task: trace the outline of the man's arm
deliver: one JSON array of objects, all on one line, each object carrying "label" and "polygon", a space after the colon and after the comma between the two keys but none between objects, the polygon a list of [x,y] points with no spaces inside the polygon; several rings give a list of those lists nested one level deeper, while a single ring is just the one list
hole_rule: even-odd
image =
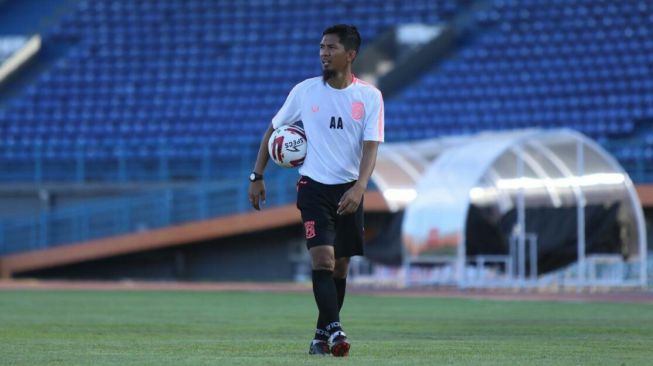
[{"label": "man's arm", "polygon": [[350,189],[345,192],[340,200],[337,212],[340,215],[352,214],[357,210],[374,169],[376,161],[379,142],[377,141],[364,141],[362,157],[359,170],[359,178],[355,184]]},{"label": "man's arm", "polygon": [[[270,137],[274,131],[272,124],[270,124],[263,135],[260,145],[253,171],[262,175],[269,159],[268,144]],[[266,188],[263,180],[258,180],[254,182],[250,182],[248,192],[250,203],[255,210],[260,210],[260,202],[264,203],[266,198]]]}]

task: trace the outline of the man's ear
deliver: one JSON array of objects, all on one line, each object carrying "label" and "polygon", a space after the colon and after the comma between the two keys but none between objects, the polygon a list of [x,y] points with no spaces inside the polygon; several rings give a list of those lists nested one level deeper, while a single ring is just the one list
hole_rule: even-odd
[{"label": "man's ear", "polygon": [[354,49],[347,51],[347,55],[350,62],[351,63],[353,63],[354,59],[356,58],[357,54],[356,50],[352,50]]}]

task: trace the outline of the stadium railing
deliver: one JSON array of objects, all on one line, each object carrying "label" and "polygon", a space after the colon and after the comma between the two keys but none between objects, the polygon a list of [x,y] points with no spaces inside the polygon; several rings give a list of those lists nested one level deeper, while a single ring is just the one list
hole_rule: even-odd
[{"label": "stadium railing", "polygon": [[[252,210],[247,199],[248,182],[246,173],[238,180],[198,183],[185,188],[164,189],[110,199],[104,198],[82,203],[67,205],[44,211],[37,215],[0,219],[0,255],[42,249],[118,235],[155,229],[178,224],[245,212]],[[267,197],[265,207],[270,207],[293,202],[296,189],[297,171],[293,169],[269,169],[266,175]]]},{"label": "stadium railing", "polygon": [[93,182],[114,183],[132,182],[200,181],[220,180],[237,177],[241,172],[251,169],[257,148],[233,148],[194,144],[193,150],[184,150],[179,147],[161,145],[145,153],[142,146],[123,146],[119,144],[104,147],[80,146],[77,150],[59,150],[37,144],[32,144],[21,149],[13,147],[14,141],[5,141],[4,155],[0,155],[0,182],[32,183],[63,182],[84,184]]},{"label": "stadium railing", "polygon": [[[222,153],[217,152],[217,147],[204,145],[196,148],[190,153],[173,147],[163,146],[149,152],[149,156],[134,156],[135,152],[127,146],[114,146],[114,153],[99,156],[88,153],[84,150],[63,153],[50,151],[42,146],[31,146],[19,157],[14,151],[11,156],[0,156],[0,182],[34,183],[63,182],[83,184],[96,182],[111,183],[143,182],[194,181],[208,182],[212,181],[246,177],[255,159],[255,155],[258,147],[226,147]],[[605,139],[599,142],[616,157],[637,184],[653,182],[653,140],[653,133],[631,141],[621,142]],[[402,141],[411,137],[403,136]]]}]

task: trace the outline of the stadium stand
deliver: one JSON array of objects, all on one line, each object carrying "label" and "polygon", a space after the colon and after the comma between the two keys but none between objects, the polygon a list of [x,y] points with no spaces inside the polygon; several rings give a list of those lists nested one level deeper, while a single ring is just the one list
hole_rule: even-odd
[{"label": "stadium stand", "polygon": [[[300,2],[167,1],[163,2],[81,1],[74,12],[57,27],[43,35],[45,44],[72,44],[60,59],[18,98],[13,99],[0,114],[0,131],[4,142],[0,148],[1,180],[5,182],[116,182],[179,179],[213,179],[239,175],[252,164],[251,153],[265,127],[294,83],[318,72],[316,37],[325,25],[345,21],[359,24],[365,38],[369,40],[396,23],[407,22],[433,23],[451,16],[461,7],[454,0],[437,3],[368,1],[352,7],[344,2],[323,2],[323,6],[308,9]],[[145,215],[164,218],[149,228],[184,223],[188,218],[178,217],[179,207],[174,203],[167,208],[162,192],[149,194],[130,194],[119,200],[114,197],[70,205],[62,204],[36,215],[24,214],[2,220],[3,246],[0,251],[6,253],[26,251],[134,231],[135,227],[124,218],[138,216],[137,202],[156,202]],[[196,207],[214,207],[222,213],[244,211],[243,202],[231,198],[243,197],[242,184],[214,192],[231,192],[212,202],[203,194],[206,186],[191,187],[183,195],[195,197]],[[82,230],[68,230],[73,221],[84,225],[98,212],[102,225]],[[279,197],[269,196],[270,205],[288,203],[291,195],[283,189]],[[194,220],[206,218],[193,209]]]},{"label": "stadium stand", "polygon": [[434,68],[417,83],[387,102],[387,137],[394,141],[444,135],[464,134],[481,130],[499,130],[534,127],[552,128],[569,127],[593,137],[610,149],[638,181],[649,179],[651,171],[640,169],[652,163],[650,123],[653,117],[653,39],[651,33],[653,18],[653,7],[649,1],[630,1],[558,0],[550,2],[496,0],[490,10],[477,14],[479,41],[463,49],[458,56]]},{"label": "stadium stand", "polygon": [[[300,1],[284,2],[259,1],[241,2],[200,0],[143,2],[121,1],[83,1],[75,12],[45,37],[45,41],[77,42],[76,46],[20,98],[16,99],[0,115],[4,143],[0,156],[8,170],[15,173],[3,179],[24,180],[32,173],[35,159],[39,164],[37,180],[97,180],[102,181],[192,177],[204,170],[192,161],[203,161],[215,165],[207,175],[217,178],[251,161],[251,151],[258,143],[261,133],[293,84],[318,72],[316,40],[325,25],[345,21],[358,24],[368,40],[394,24],[405,22],[436,22],[455,12],[458,6],[454,1],[436,2],[368,1],[355,4],[328,1],[308,7]],[[87,162],[84,170],[77,169],[80,159]],[[161,160],[174,167],[161,168]]]},{"label": "stadium stand", "polygon": [[[239,2],[198,0],[156,2],[82,1],[75,12],[46,36],[46,40],[79,42],[55,67],[0,113],[4,143],[0,156],[6,166],[17,173],[35,160],[43,161],[39,180],[147,180],[160,177],[185,178],[201,170],[197,164],[173,164],[178,160],[221,162],[249,160],[260,133],[293,84],[319,71],[315,59],[315,37],[325,24],[348,21],[359,25],[368,41],[389,27],[408,22],[436,23],[454,15],[467,1],[436,2],[368,1],[352,4],[330,1],[307,8],[300,2]],[[479,130],[570,126],[606,144],[631,171],[647,165],[653,158],[653,131],[637,139],[642,147],[626,144],[614,147],[609,143],[633,136],[653,115],[652,41],[650,36],[653,8],[647,1],[599,2],[587,0],[555,1],[555,6],[537,1],[493,1],[490,10],[476,14],[481,40],[461,49],[460,54],[439,65],[400,95],[387,101],[387,137],[393,141],[475,132]],[[84,172],[71,169],[81,158],[90,163]],[[204,175],[214,176],[227,171],[216,166]],[[173,165],[172,171],[161,169],[160,159]]]},{"label": "stadium stand", "polygon": [[[177,181],[220,180],[215,187],[200,186],[173,192],[168,190],[53,209],[0,222],[1,254],[17,253],[194,221],[248,210],[243,198],[244,172],[250,169],[261,133],[294,84],[319,72],[316,41],[325,26],[342,22],[358,24],[367,43],[399,24],[448,22],[466,12],[474,22],[462,31],[459,44],[445,60],[434,60],[432,69],[398,93],[386,98],[386,141],[402,141],[491,130],[570,127],[596,139],[619,159],[637,182],[653,182],[653,36],[653,5],[648,1],[538,0],[346,1],[342,0],[288,1],[170,0],[166,1],[80,0],[75,10],[54,28],[41,30],[45,47],[66,46],[59,58],[18,96],[0,104],[0,183]],[[292,201],[292,191],[278,190],[283,193],[269,201],[279,205]],[[13,23],[1,22],[0,33],[31,23],[14,19]],[[227,187],[220,186],[234,176],[240,179]],[[32,2],[35,18],[40,9]]]}]

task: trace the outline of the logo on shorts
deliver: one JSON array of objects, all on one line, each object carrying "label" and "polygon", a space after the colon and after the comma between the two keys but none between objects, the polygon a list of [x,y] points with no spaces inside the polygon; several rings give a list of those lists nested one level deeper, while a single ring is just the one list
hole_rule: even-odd
[{"label": "logo on shorts", "polygon": [[315,222],[313,221],[306,221],[304,224],[305,229],[305,233],[306,239],[310,239],[316,236],[315,227]]},{"label": "logo on shorts", "polygon": [[353,102],[352,105],[352,119],[359,121],[363,118],[364,112],[364,104],[361,102]]}]

